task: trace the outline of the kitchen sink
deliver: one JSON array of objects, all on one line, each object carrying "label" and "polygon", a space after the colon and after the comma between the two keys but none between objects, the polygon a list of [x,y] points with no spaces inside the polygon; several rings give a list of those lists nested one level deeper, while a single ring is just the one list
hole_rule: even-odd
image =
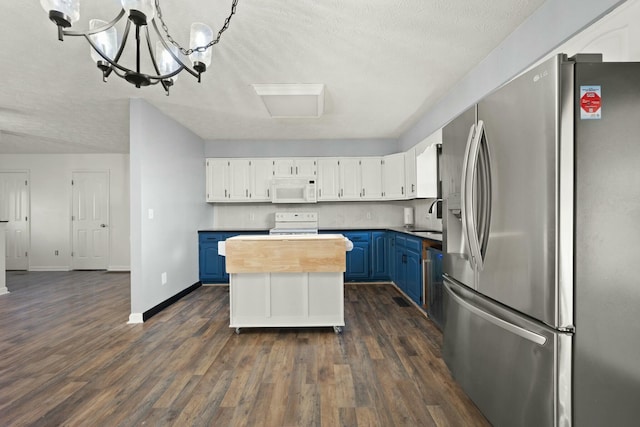
[{"label": "kitchen sink", "polygon": [[442,234],[442,231],[435,230],[421,229],[414,229],[416,230],[411,230],[409,231],[416,232],[421,232],[435,234]]}]

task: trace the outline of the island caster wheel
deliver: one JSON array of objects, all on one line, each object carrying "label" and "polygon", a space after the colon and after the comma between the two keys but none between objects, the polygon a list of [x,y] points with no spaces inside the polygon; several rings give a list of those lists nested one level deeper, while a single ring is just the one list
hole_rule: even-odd
[{"label": "island caster wheel", "polygon": [[240,333],[240,328],[238,327],[236,329],[235,327],[235,332],[238,336]]},{"label": "island caster wheel", "polygon": [[333,329],[334,327],[334,332],[337,334],[341,334],[342,332],[342,327],[338,326],[334,326]]}]

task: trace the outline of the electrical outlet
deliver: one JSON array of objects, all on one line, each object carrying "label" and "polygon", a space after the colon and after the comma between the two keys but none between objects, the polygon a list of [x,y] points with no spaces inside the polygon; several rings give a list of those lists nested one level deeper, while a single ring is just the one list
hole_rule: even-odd
[{"label": "electrical outlet", "polygon": [[167,283],[167,273],[165,272],[164,271],[161,275],[161,284],[164,285]]},{"label": "electrical outlet", "polygon": [[57,250],[55,250],[54,254],[55,252],[55,256],[58,256],[59,255],[59,251]]}]

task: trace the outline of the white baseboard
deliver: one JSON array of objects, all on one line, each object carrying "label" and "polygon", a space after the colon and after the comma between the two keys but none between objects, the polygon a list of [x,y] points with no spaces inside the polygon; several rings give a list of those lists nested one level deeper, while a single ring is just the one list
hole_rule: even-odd
[{"label": "white baseboard", "polygon": [[107,269],[107,271],[118,272],[130,272],[130,266],[109,266]]},{"label": "white baseboard", "polygon": [[72,270],[68,267],[64,266],[29,266],[28,271],[38,272],[39,271],[68,271]]},{"label": "white baseboard", "polygon": [[143,314],[141,313],[131,313],[129,317],[129,322],[128,320],[127,324],[138,324],[143,323]]},{"label": "white baseboard", "polygon": [[9,294],[9,291],[7,287],[4,287],[0,288],[0,295]]}]

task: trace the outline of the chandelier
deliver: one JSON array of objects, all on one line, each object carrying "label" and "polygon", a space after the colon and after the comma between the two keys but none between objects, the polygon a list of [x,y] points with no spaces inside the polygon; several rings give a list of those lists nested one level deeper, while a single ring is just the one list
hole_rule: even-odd
[{"label": "chandelier", "polygon": [[[139,88],[160,83],[168,96],[169,89],[177,79],[179,73],[185,70],[200,81],[201,74],[205,72],[211,61],[211,47],[218,43],[223,32],[228,28],[231,18],[235,13],[238,0],[232,0],[231,12],[215,38],[210,27],[202,23],[192,23],[190,35],[190,48],[184,48],[171,36],[163,18],[159,0],[121,0],[122,8],[119,14],[110,22],[94,19],[89,21],[89,31],[76,31],[66,30],[79,20],[79,0],[40,0],[41,5],[58,28],[58,39],[63,42],[63,36],[83,36],[91,46],[91,56],[102,73],[104,82],[113,73]],[[124,67],[119,62],[126,45],[132,23],[135,27],[135,68]],[[141,72],[141,51],[146,43],[153,72]],[[128,18],[119,45],[118,36],[115,26],[126,14]],[[156,41],[155,52],[149,29],[149,25],[154,29]],[[179,55],[189,56],[192,67],[187,66]],[[165,37],[160,32],[157,21],[159,21]]]}]

